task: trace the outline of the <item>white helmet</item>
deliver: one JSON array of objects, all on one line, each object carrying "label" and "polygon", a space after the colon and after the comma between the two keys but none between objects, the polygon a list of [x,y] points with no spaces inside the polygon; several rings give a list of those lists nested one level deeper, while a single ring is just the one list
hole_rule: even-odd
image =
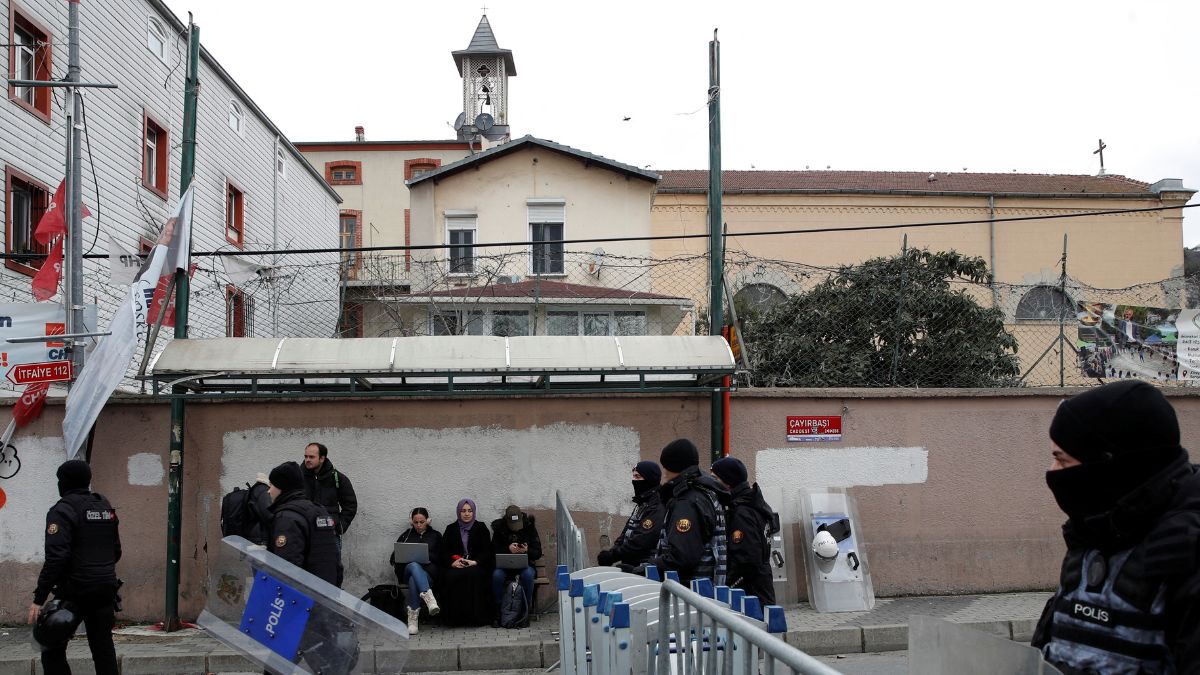
[{"label": "white helmet", "polygon": [[833,560],[837,558],[839,552],[838,545],[831,533],[823,529],[817,533],[813,540],[812,549],[813,553],[819,558],[825,560]]}]

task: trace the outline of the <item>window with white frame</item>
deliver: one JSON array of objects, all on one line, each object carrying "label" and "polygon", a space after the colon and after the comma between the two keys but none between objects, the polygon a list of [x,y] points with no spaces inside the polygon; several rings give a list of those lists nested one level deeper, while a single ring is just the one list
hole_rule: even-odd
[{"label": "window with white frame", "polygon": [[567,309],[547,310],[546,330],[548,335],[567,336],[577,335],[592,336],[608,336],[647,335],[646,313],[640,310],[609,310],[588,308],[583,310]]},{"label": "window with white frame", "polygon": [[156,17],[148,17],[147,24],[147,48],[161,60],[166,61],[166,55],[167,33],[162,23]]},{"label": "window with white frame", "polygon": [[532,335],[532,323],[530,311],[525,309],[490,309],[488,310],[442,310],[431,313],[430,320],[430,333],[437,336],[452,335],[485,335],[505,337]]},{"label": "window with white frame", "polygon": [[244,127],[244,113],[240,104],[234,100],[230,100],[229,104],[228,123],[230,128],[237,133],[242,134]]},{"label": "window with white frame", "polygon": [[280,179],[286,179],[286,161],[284,152],[282,148],[276,148],[276,168],[277,174]]},{"label": "window with white frame", "polygon": [[449,245],[448,250],[448,269],[450,274],[471,274],[475,272],[475,249],[473,245],[476,240],[477,218],[474,214],[469,215],[465,214],[458,215],[446,214],[446,240]]},{"label": "window with white frame", "polygon": [[[560,275],[565,273],[563,248],[565,213],[565,201],[531,200],[527,203],[530,228],[530,239],[533,243],[531,247],[531,273],[537,275]],[[554,243],[537,243],[539,242],[556,242]]]}]

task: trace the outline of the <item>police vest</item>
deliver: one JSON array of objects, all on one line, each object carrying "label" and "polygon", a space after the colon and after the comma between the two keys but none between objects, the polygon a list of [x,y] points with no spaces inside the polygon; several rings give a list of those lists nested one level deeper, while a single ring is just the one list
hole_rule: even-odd
[{"label": "police vest", "polygon": [[697,491],[700,496],[710,504],[715,517],[716,526],[707,539],[701,559],[695,571],[695,577],[705,577],[713,579],[714,586],[725,586],[727,573],[727,552],[725,511],[716,494],[701,485],[695,484],[690,486]]},{"label": "police vest", "polygon": [[66,495],[60,499],[75,513],[71,543],[71,566],[67,577],[71,588],[63,588],[59,591],[72,595],[93,592],[102,595],[115,590],[116,539],[118,535],[118,521],[116,513],[106,498],[96,493],[79,492]]},{"label": "police vest", "polygon": [[1165,638],[1166,587],[1161,581],[1146,578],[1135,547],[1106,558],[1098,551],[1069,552],[1063,567],[1059,594],[1056,599],[1049,631],[1049,640],[1042,648],[1048,662],[1086,673],[1152,675],[1176,673],[1176,668]]},{"label": "police vest", "polygon": [[338,567],[340,560],[337,549],[337,528],[334,520],[325,509],[306,499],[290,501],[280,506],[276,513],[277,519],[282,511],[290,511],[301,516],[305,525],[306,535],[303,569],[332,584],[336,584]]}]

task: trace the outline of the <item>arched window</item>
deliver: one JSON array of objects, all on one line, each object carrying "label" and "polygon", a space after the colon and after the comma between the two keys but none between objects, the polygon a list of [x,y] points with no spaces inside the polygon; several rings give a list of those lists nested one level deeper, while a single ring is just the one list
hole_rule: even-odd
[{"label": "arched window", "polygon": [[240,135],[243,132],[244,124],[244,114],[241,105],[232,99],[229,104],[229,111],[228,122],[231,129]]},{"label": "arched window", "polygon": [[1056,321],[1061,318],[1074,319],[1076,315],[1075,304],[1073,300],[1059,289],[1051,286],[1037,286],[1024,293],[1017,306],[1015,318],[1019,321]]},{"label": "arched window", "polygon": [[156,17],[148,17],[147,26],[147,47],[161,60],[166,60],[166,51],[167,33],[162,23]]},{"label": "arched window", "polygon": [[733,299],[736,307],[739,311],[745,311],[766,312],[787,300],[787,295],[781,290],[775,286],[767,283],[752,283],[743,287],[736,292]]}]

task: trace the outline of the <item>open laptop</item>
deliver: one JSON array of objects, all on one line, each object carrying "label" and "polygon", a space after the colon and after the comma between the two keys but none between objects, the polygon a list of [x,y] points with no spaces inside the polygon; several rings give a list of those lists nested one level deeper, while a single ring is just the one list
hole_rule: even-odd
[{"label": "open laptop", "polygon": [[429,548],[427,543],[409,543],[397,542],[394,546],[394,556],[396,564],[407,564],[413,562],[420,564],[426,564],[430,562],[429,557]]},{"label": "open laptop", "polygon": [[528,553],[521,553],[519,554],[496,554],[496,567],[499,569],[507,569],[520,570],[529,567]]}]

